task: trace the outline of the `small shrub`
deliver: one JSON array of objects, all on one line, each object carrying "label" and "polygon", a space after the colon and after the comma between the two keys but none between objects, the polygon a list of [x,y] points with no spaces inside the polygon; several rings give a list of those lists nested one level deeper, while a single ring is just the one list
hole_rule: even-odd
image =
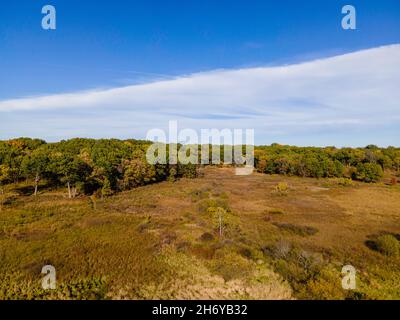
[{"label": "small shrub", "polygon": [[273,258],[276,259],[283,259],[283,260],[287,259],[289,254],[292,249],[292,244],[289,242],[285,240],[281,239],[274,244],[269,245],[262,248],[262,252],[268,256]]},{"label": "small shrub", "polygon": [[398,256],[400,252],[400,242],[393,235],[387,234],[385,235],[380,236],[375,240],[375,244],[376,250],[383,254],[387,256]]},{"label": "small shrub", "polygon": [[202,234],[200,238],[201,241],[210,241],[214,240],[214,236],[210,233],[208,232],[206,232]]},{"label": "small shrub", "polygon": [[248,277],[251,273],[253,269],[253,265],[251,261],[240,255],[236,253],[225,250],[220,250],[216,252],[215,258],[212,262],[211,266],[211,270],[215,273],[222,276],[226,282],[235,279],[239,279]]},{"label": "small shrub", "polygon": [[206,213],[210,211],[209,209],[212,208],[219,208],[217,207],[223,208],[226,212],[230,212],[231,210],[228,204],[228,201],[224,199],[205,199],[201,201],[200,200],[198,208],[199,212],[204,213]]},{"label": "small shrub", "polygon": [[345,292],[342,288],[339,281],[336,280],[340,278],[340,273],[331,266],[328,266],[321,269],[315,277],[313,277],[303,285],[299,287],[298,297],[301,299],[314,299],[316,298],[320,300],[341,300],[345,298]]},{"label": "small shrub", "polygon": [[288,192],[289,188],[288,184],[285,182],[282,182],[278,183],[275,187],[275,191],[280,194],[286,194]]},{"label": "small shrub", "polygon": [[239,251],[239,253],[243,256],[248,259],[251,259],[252,257],[252,253],[250,248],[244,247],[245,248],[241,248]]},{"label": "small shrub", "polygon": [[257,261],[263,260],[263,253],[260,251],[253,248],[249,246],[241,246],[243,247],[239,248],[238,253],[244,257],[250,260]]},{"label": "small shrub", "polygon": [[339,178],[337,184],[338,182],[338,185],[346,187],[347,186],[352,186],[354,185],[354,181],[352,179],[348,178]]}]

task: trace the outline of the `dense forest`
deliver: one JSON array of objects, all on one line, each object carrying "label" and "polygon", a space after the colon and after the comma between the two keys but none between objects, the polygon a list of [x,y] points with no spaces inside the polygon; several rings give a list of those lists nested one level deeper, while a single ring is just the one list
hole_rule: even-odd
[{"label": "dense forest", "polygon": [[342,177],[367,182],[378,182],[383,176],[385,171],[392,172],[394,177],[400,173],[400,148],[391,147],[385,148],[380,148],[374,145],[369,145],[364,148],[343,148],[327,147],[323,148],[286,146],[275,144],[269,146],[255,147],[255,159],[257,171],[272,174],[274,173],[279,174],[294,175],[304,177],[326,178],[333,177]]},{"label": "dense forest", "polygon": [[[79,194],[96,194],[103,197],[110,195],[116,192],[155,182],[182,177],[194,178],[197,174],[197,169],[195,165],[178,163],[177,165],[163,164],[150,165],[146,160],[146,151],[152,142],[142,140],[92,139],[83,139],[79,138],[53,143],[47,143],[41,139],[20,138],[0,142],[0,192],[3,192],[3,186],[7,184],[27,181],[31,183],[35,196],[41,183],[49,187],[66,186],[70,199]],[[296,147],[273,144],[269,146],[263,146],[255,147],[255,167],[258,172],[269,174],[279,174],[321,178],[326,177],[342,177],[367,182],[378,182],[383,176],[385,171],[390,172],[395,176],[400,172],[400,148],[391,147],[382,148],[372,145],[362,148],[342,148],[328,147],[324,148],[308,147]],[[221,146],[221,156],[224,150]]]},{"label": "dense forest", "polygon": [[103,139],[99,140],[78,138],[54,143],[48,143],[38,139],[20,138],[7,141],[0,141],[0,186],[11,183],[15,183],[24,180],[31,181],[34,188],[34,194],[37,194],[40,182],[45,181],[47,186],[53,187],[66,186],[70,199],[79,194],[91,194],[96,193],[101,196],[107,196],[117,191],[127,190],[138,186],[169,179],[175,179],[181,177],[195,177],[197,168],[193,165],[167,165],[161,164],[151,165],[146,162],[146,151],[151,142],[135,140],[129,140]]}]

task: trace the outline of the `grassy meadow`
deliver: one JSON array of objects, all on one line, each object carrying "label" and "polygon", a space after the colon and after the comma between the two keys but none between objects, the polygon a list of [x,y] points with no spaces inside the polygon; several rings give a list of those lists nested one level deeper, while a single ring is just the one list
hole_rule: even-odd
[{"label": "grassy meadow", "polygon": [[[5,192],[8,196],[2,203],[0,214],[0,299],[400,299],[400,186],[383,181],[374,184],[335,178],[308,178],[256,173],[249,176],[235,176],[233,168],[206,167],[196,179],[182,179],[146,185],[108,197],[99,197],[82,195],[69,199],[65,188],[56,189],[48,187],[42,181],[36,198],[31,183],[20,182],[7,185]],[[41,286],[41,268],[47,264],[54,265],[57,273],[57,290],[43,290]],[[345,264],[352,264],[357,269],[357,286],[355,290],[343,290],[341,270]]]}]

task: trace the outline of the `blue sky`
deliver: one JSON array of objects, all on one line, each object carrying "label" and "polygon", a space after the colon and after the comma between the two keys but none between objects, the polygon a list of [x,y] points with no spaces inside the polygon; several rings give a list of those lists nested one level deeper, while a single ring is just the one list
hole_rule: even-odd
[{"label": "blue sky", "polygon": [[[11,107],[17,99],[27,97],[49,97],[59,94],[96,91],[187,77],[206,72],[249,70],[301,63],[400,43],[400,0],[364,1],[317,1],[313,0],[253,1],[189,1],[96,1],[58,0],[38,1],[19,0],[2,2],[0,13],[0,139],[24,135],[41,137],[54,140],[76,136],[142,138],[153,123],[137,128],[147,120],[136,116],[146,113],[128,99],[109,108],[100,100],[98,108],[82,106],[76,101],[73,108],[57,107],[58,100],[54,107],[34,107],[32,100],[22,101],[17,109]],[[157,107],[142,105],[162,115],[154,125],[162,126],[175,117],[184,124],[199,128],[206,126],[208,119],[214,127],[230,127],[229,117],[242,117],[247,127],[258,121],[253,127],[257,129],[265,119],[265,114],[281,110],[284,114],[297,108],[296,113],[315,113],[314,108],[324,108],[320,98],[312,97],[308,90],[314,81],[310,78],[304,92],[292,91],[285,97],[285,89],[281,94],[285,103],[271,106],[271,101],[263,100],[266,104],[244,100],[242,105],[232,106],[232,115],[227,105],[210,106],[211,110],[188,109],[186,114],[176,112],[172,103],[183,100],[181,96],[163,105],[163,100],[159,101]],[[256,143],[278,142],[302,145],[358,145],[377,143],[382,145],[395,144],[400,138],[396,123],[389,122],[384,125],[368,126],[355,124],[364,121],[367,115],[355,114],[347,119],[341,114],[342,122],[338,126],[303,127],[287,129],[283,121],[280,130],[256,130]],[[344,31],[341,27],[341,7],[346,4],[355,5],[357,12],[357,31]],[[41,6],[53,4],[57,10],[57,31],[44,31],[41,27]],[[378,76],[393,81],[398,76],[392,72],[399,65],[385,65],[382,69],[369,73],[370,77]],[[400,112],[392,108],[395,91],[385,92],[386,100],[381,102],[396,120]],[[373,55],[377,59],[386,59],[386,55],[398,57],[398,50],[393,49]],[[322,121],[332,119],[332,114],[320,111]],[[222,73],[221,81],[229,81],[231,74]],[[36,128],[32,120],[47,122]],[[207,92],[201,92],[205,104],[207,100]],[[165,92],[156,88],[154,94],[159,95]],[[181,94],[186,97],[186,89],[181,88]],[[376,91],[377,87],[371,87],[369,91]],[[253,121],[246,122],[250,115]],[[255,111],[260,117],[254,117]]]}]

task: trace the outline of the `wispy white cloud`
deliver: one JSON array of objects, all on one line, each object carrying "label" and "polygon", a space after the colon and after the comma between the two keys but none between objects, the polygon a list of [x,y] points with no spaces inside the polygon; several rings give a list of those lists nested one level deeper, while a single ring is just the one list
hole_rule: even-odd
[{"label": "wispy white cloud", "polygon": [[[274,67],[264,67],[230,70],[218,70],[144,84],[101,90],[22,98],[0,101],[0,138],[24,135],[48,138],[67,138],[73,136],[144,137],[147,130],[157,127],[166,128],[169,120],[178,120],[180,127],[203,128],[255,128],[257,143],[269,143],[275,141],[303,144],[337,144],[378,142],[388,144],[400,140],[399,132],[400,112],[400,45],[391,45],[299,64]],[[378,130],[379,141],[373,140],[372,130]],[[344,134],[350,136],[346,140]]]}]

